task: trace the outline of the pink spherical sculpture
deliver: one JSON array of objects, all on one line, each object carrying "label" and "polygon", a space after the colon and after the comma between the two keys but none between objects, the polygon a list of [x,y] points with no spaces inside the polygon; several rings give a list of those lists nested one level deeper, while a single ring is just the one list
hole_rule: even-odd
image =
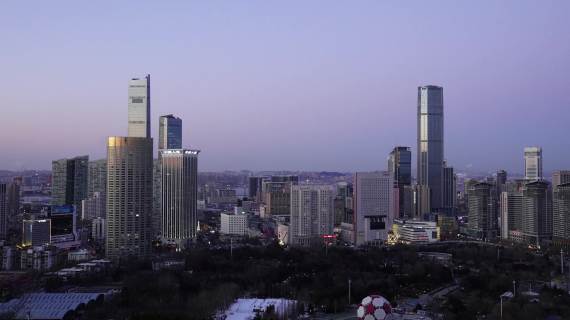
[{"label": "pink spherical sculpture", "polygon": [[359,320],[388,320],[391,318],[392,308],[389,301],[383,297],[378,295],[371,295],[364,298],[359,306],[357,310],[357,316]]}]

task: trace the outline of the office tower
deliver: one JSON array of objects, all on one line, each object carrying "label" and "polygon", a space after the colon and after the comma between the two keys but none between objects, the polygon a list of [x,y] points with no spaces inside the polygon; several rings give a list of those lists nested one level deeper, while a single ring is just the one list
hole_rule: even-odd
[{"label": "office tower", "polygon": [[128,137],[136,137],[151,138],[150,110],[151,108],[150,85],[150,75],[146,75],[144,79],[134,78],[129,81],[128,96]]},{"label": "office tower", "polygon": [[161,178],[161,234],[163,242],[174,244],[180,248],[186,247],[188,241],[195,237],[197,226],[197,192],[198,188],[197,183],[199,150],[173,149],[160,150]]},{"label": "office tower", "polygon": [[290,216],[290,195],[292,182],[282,182],[264,181],[262,184],[262,195],[266,210],[265,212],[267,215],[280,216]]},{"label": "office tower", "polygon": [[256,199],[256,201],[260,201],[262,199],[259,199],[261,194],[262,186],[263,181],[267,181],[269,178],[267,177],[253,176],[248,178],[249,185],[248,190],[248,197],[251,199]]},{"label": "office tower", "polygon": [[182,149],[182,120],[170,114],[171,115],[166,115],[160,116],[159,121],[159,136],[158,147],[159,151],[165,149]]},{"label": "office tower", "polygon": [[336,183],[336,195],[334,200],[335,212],[335,226],[339,225],[342,223],[352,223],[353,219],[353,187],[352,183],[342,182]]},{"label": "office tower", "polygon": [[469,191],[468,202],[468,228],[470,233],[479,239],[488,240],[494,239],[497,235],[497,218],[495,193],[492,184],[485,182],[479,182],[481,183],[474,184]]},{"label": "office tower", "polygon": [[82,204],[81,219],[89,221],[99,217],[103,218],[107,215],[105,214],[106,208],[106,201],[103,197],[99,192],[95,192],[92,197],[82,200]]},{"label": "office tower", "polygon": [[531,180],[542,179],[543,177],[542,152],[542,148],[538,147],[524,147],[525,165],[525,179]]},{"label": "office tower", "polygon": [[[443,88],[429,85],[420,87],[418,89],[417,124],[417,184],[429,188],[431,212],[435,212],[442,208],[442,202],[443,198],[442,193],[443,183],[442,185],[444,152],[444,129]],[[420,212],[422,215],[430,212]]]},{"label": "office tower", "polygon": [[156,239],[161,233],[161,195],[161,181],[162,177],[161,170],[161,163],[160,161],[161,153],[159,149],[158,158],[153,160],[153,190],[152,207],[153,205],[151,220],[151,236]]},{"label": "office tower", "polygon": [[534,181],[525,184],[522,188],[523,197],[522,216],[522,234],[523,240],[527,243],[539,246],[546,240],[550,240],[552,233],[552,206],[548,183],[544,181]]},{"label": "office tower", "polygon": [[498,170],[496,174],[495,185],[497,194],[497,198],[500,202],[502,192],[505,191],[506,186],[507,182],[507,172],[504,170]]},{"label": "office tower", "polygon": [[570,182],[566,182],[553,187],[553,242],[559,246],[568,247],[570,244]]},{"label": "office tower", "polygon": [[386,171],[380,171],[378,172],[357,172],[355,175],[354,205],[355,209],[354,216],[354,242],[358,245],[371,242],[382,242],[387,240],[388,232],[391,228],[394,217],[394,183],[392,175]]},{"label": "office tower", "polygon": [[153,161],[152,156],[153,144],[152,139],[141,137],[109,137],[107,144],[107,186],[106,253],[108,258],[115,259],[133,257],[145,257],[150,253],[151,243],[151,229],[150,222],[152,211],[153,173]]},{"label": "office tower", "polygon": [[556,171],[553,173],[552,182],[552,186],[553,190],[558,186],[563,184],[570,183],[570,170],[558,170],[560,171]]},{"label": "office tower", "polygon": [[[88,197],[82,201],[81,215],[82,219],[90,219],[96,217],[105,217],[106,213],[106,195],[107,173],[107,164],[106,159],[99,159],[101,160],[91,161],[88,164],[88,187],[87,191]],[[87,203],[88,209],[84,208]]]},{"label": "office tower", "polygon": [[502,239],[507,240],[520,241],[520,231],[522,227],[523,194],[519,191],[512,189],[508,191],[504,191],[501,193],[500,208],[500,231]]},{"label": "office tower", "polygon": [[456,190],[457,186],[456,175],[455,175],[453,167],[444,166],[443,171],[442,207],[442,212],[449,215],[454,215],[455,211],[457,199],[457,194]]},{"label": "office tower", "polygon": [[47,217],[51,222],[51,229],[50,233],[51,237],[51,243],[58,245],[60,244],[71,243],[79,239],[77,231],[77,212],[75,206],[70,205],[57,206],[53,205],[47,208]]},{"label": "office tower", "polygon": [[3,183],[1,184],[0,185],[0,240],[3,240],[7,239],[8,229],[8,219],[7,196],[7,184]]},{"label": "office tower", "polygon": [[413,212],[409,210],[413,204],[404,202],[412,199],[404,194],[406,191],[406,186],[411,186],[411,152],[409,147],[398,146],[393,149],[388,158],[388,170],[393,178],[395,187],[398,188],[398,211],[397,216],[400,218],[412,218]]},{"label": "office tower", "polygon": [[397,146],[392,151],[389,156],[388,161],[388,170],[393,177],[396,186],[411,185],[411,152],[409,147]]},{"label": "office tower", "polygon": [[6,191],[6,206],[7,214],[8,232],[19,232],[21,227],[20,202],[20,189],[22,182],[21,177],[17,177],[12,180],[12,182],[7,184]]},{"label": "office tower", "polygon": [[334,218],[333,200],[334,196],[334,191],[331,186],[321,185],[291,185],[291,209],[289,233],[289,244],[293,245],[306,246],[314,244],[322,243],[321,236],[332,234]]},{"label": "office tower", "polygon": [[81,156],[73,158],[56,160],[52,162],[52,204],[57,205],[75,205],[78,210],[81,210],[81,201],[87,198],[88,184],[88,156]]},{"label": "office tower", "polygon": [[88,164],[88,197],[92,197],[95,193],[99,193],[99,195],[104,197],[104,193],[106,192],[107,168],[107,163],[106,159],[99,159],[101,160],[89,161]]},{"label": "office tower", "polygon": [[51,219],[30,219],[28,220],[23,220],[22,233],[22,247],[33,247],[46,245],[51,243]]}]

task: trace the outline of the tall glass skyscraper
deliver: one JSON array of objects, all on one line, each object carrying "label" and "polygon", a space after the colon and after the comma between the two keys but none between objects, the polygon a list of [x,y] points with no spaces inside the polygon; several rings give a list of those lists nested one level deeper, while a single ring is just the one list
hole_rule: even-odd
[{"label": "tall glass skyscraper", "polygon": [[158,148],[159,150],[168,149],[182,149],[182,120],[174,115],[170,114],[159,117],[159,135]]},{"label": "tall glass skyscraper", "polygon": [[129,81],[128,96],[128,137],[138,137],[151,138],[150,125],[150,75],[146,75],[144,79],[137,78],[133,78]]},{"label": "tall glass skyscraper", "polygon": [[[442,197],[443,182],[444,150],[444,125],[443,102],[443,87],[429,85],[418,87],[417,126],[417,184],[429,188],[431,212],[439,211],[442,207],[443,195]],[[424,214],[428,212],[422,212],[419,214]]]}]

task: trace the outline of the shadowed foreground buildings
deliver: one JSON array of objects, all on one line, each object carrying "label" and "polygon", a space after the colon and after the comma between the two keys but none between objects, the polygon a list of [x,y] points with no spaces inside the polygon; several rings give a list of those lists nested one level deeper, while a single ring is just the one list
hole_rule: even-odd
[{"label": "shadowed foreground buildings", "polygon": [[161,232],[162,240],[166,243],[175,245],[180,248],[186,247],[188,241],[196,236],[197,224],[197,199],[198,183],[197,179],[198,157],[199,150],[173,149],[160,150],[161,196]]}]

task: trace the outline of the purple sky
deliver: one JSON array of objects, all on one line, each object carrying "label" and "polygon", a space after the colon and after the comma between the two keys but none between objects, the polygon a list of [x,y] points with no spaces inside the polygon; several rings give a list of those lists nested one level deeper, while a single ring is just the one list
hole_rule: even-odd
[{"label": "purple sky", "polygon": [[335,170],[351,171],[385,169],[387,155],[395,144],[412,146],[415,155],[417,85],[432,84],[444,86],[446,159],[460,171],[471,165],[475,169],[484,171],[504,168],[512,172],[522,172],[524,145],[540,145],[544,148],[545,170],[570,168],[570,1],[286,1],[120,1],[106,2],[48,1],[3,3],[0,7],[0,169],[50,168],[53,159],[89,153],[92,159],[105,157],[105,136],[127,134],[127,87],[129,77],[152,74],[152,133],[157,136],[158,114],[174,113],[184,120],[184,145],[202,149],[200,170],[248,169]]}]

